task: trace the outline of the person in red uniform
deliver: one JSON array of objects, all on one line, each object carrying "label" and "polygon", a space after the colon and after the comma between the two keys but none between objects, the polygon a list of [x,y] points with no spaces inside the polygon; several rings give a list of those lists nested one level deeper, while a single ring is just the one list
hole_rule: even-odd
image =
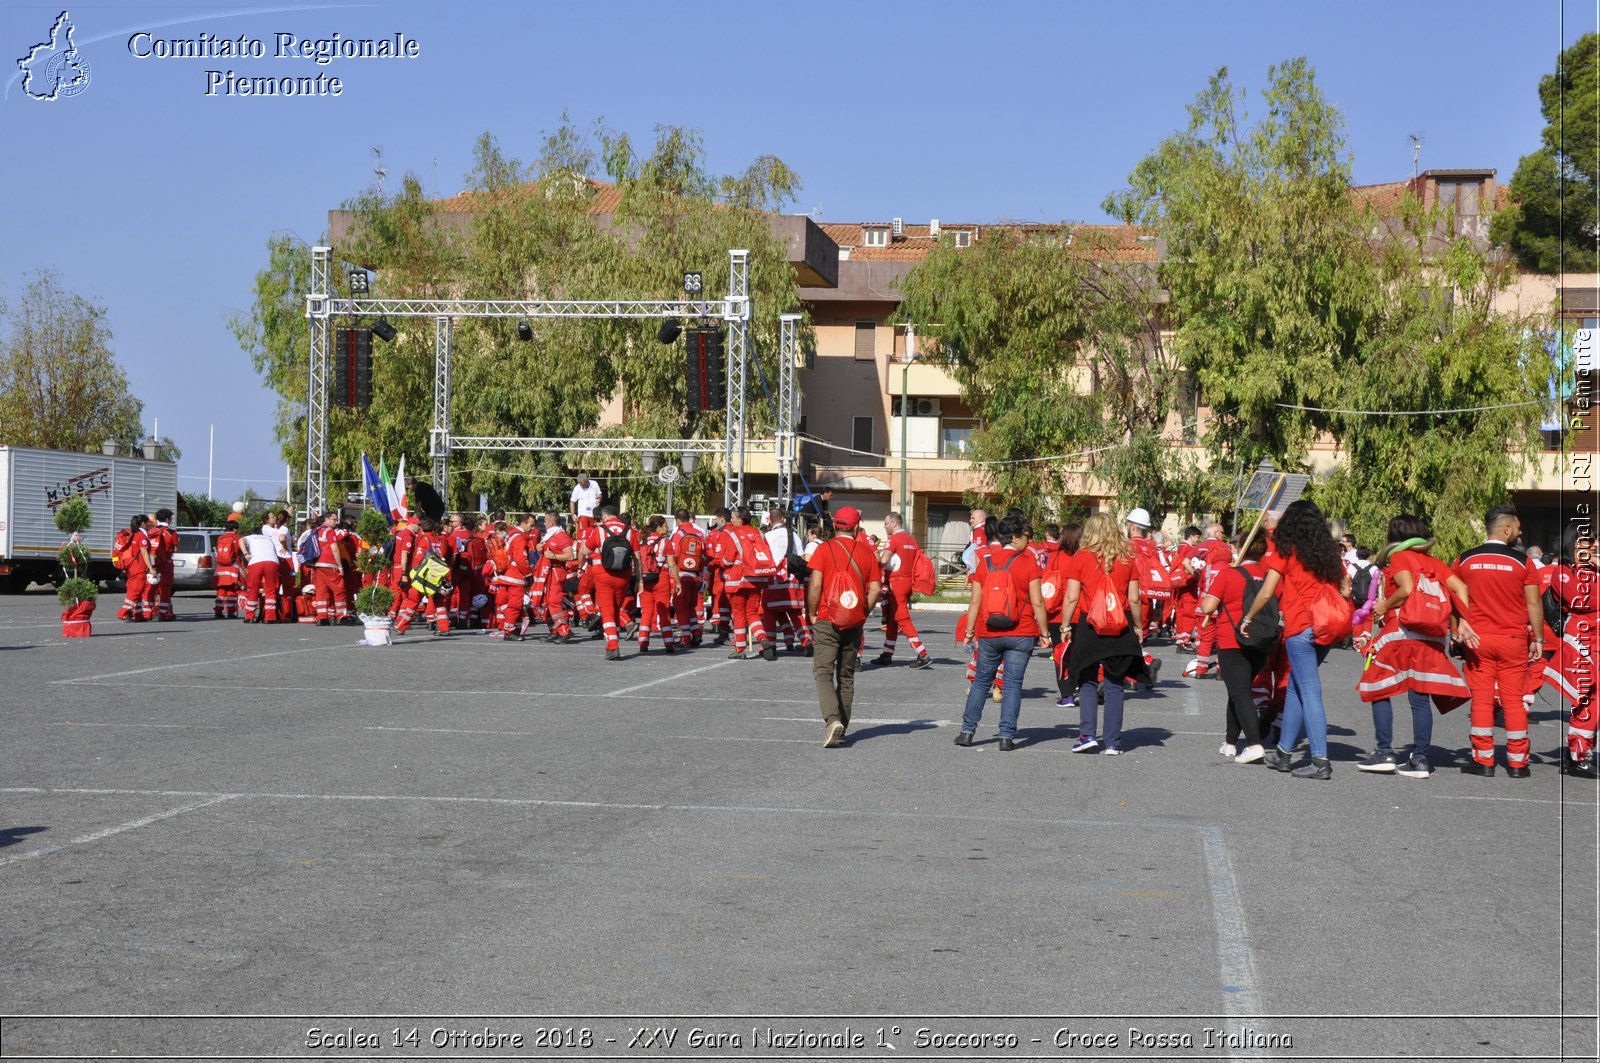
[{"label": "person in red uniform", "polygon": [[712,645],[719,646],[726,644],[732,633],[732,607],[726,584],[727,560],[723,555],[730,542],[726,533],[732,514],[726,506],[716,510],[711,527],[705,538],[706,575],[710,597],[706,605],[705,621],[716,633]]},{"label": "person in red uniform", "polygon": [[[410,570],[420,563],[430,551],[442,555],[438,523],[430,518],[422,518],[418,523],[418,528],[412,537],[409,554],[405,559],[405,594],[400,603],[399,615],[394,628],[395,633],[402,634],[408,630],[417,612],[434,599],[409,579]],[[448,609],[443,611],[438,631],[448,633]],[[398,566],[401,560],[401,553],[397,542],[395,558]]]},{"label": "person in red uniform", "polygon": [[415,541],[418,529],[415,515],[400,518],[393,530],[393,546],[390,569],[390,585],[395,593],[395,603],[393,607],[393,615],[398,618],[400,608],[409,590],[409,574]]},{"label": "person in red uniform", "polygon": [[[1173,597],[1171,576],[1166,557],[1157,543],[1150,536],[1152,524],[1148,511],[1140,507],[1131,510],[1124,519],[1126,532],[1144,603],[1143,622],[1146,629],[1140,633],[1141,641],[1156,632],[1163,612],[1170,610]],[[1149,652],[1142,652],[1145,681],[1152,691],[1157,683],[1162,662]],[[1130,676],[1129,686],[1135,685],[1135,680]]]},{"label": "person in red uniform", "polygon": [[651,633],[660,634],[666,653],[675,654],[677,647],[677,634],[672,621],[672,606],[674,586],[665,552],[668,539],[665,516],[656,515],[649,518],[638,555],[640,582],[638,597],[639,623],[637,633],[640,653],[648,653]]},{"label": "person in red uniform", "polygon": [[128,540],[123,552],[126,590],[123,612],[119,612],[119,617],[130,622],[142,622],[152,619],[154,614],[147,606],[147,596],[150,587],[149,576],[152,572],[153,559],[147,527],[150,518],[144,514],[139,514],[130,519]]},{"label": "person in red uniform", "polygon": [[243,619],[246,623],[277,623],[278,617],[279,562],[276,541],[267,531],[269,526],[257,524],[249,535],[240,538],[241,563],[245,568]]},{"label": "person in red uniform", "polygon": [[774,642],[781,632],[787,652],[795,652],[797,635],[800,649],[809,656],[814,652],[812,635],[804,614],[805,596],[803,581],[809,578],[802,567],[791,571],[788,559],[792,556],[803,557],[803,539],[793,530],[780,506],[774,505],[769,508],[764,535],[771,554],[778,566],[778,573],[763,592],[763,624]]},{"label": "person in red uniform", "polygon": [[543,603],[551,633],[547,641],[554,643],[565,643],[571,640],[570,622],[563,603],[566,582],[573,567],[578,564],[578,546],[560,523],[559,516],[552,510],[544,515],[545,526],[540,545],[544,560],[548,562],[543,593]]},{"label": "person in red uniform", "polygon": [[[1446,637],[1452,612],[1465,613],[1471,597],[1464,582],[1431,553],[1431,532],[1422,518],[1403,513],[1389,521],[1387,549],[1383,553],[1383,584],[1372,614],[1377,628],[1368,663],[1356,687],[1361,700],[1372,703],[1376,743],[1374,752],[1356,762],[1363,772],[1397,773],[1412,778],[1428,778],[1432,773],[1428,752],[1432,731],[1434,702],[1444,713],[1469,700],[1472,693],[1446,653]],[[1393,715],[1391,699],[1404,691],[1411,705],[1414,741],[1409,759],[1400,759],[1392,748]],[[1459,637],[1469,644],[1476,640],[1470,623],[1458,624]],[[1434,610],[1426,614],[1412,608],[1432,602]]]},{"label": "person in red uniform", "polygon": [[154,529],[150,533],[152,552],[159,581],[156,587],[157,619],[170,622],[175,619],[172,603],[175,572],[173,558],[177,548],[177,536],[170,526],[173,513],[172,509],[162,508],[152,515]]},{"label": "person in red uniform", "polygon": [[223,532],[218,537],[214,546],[213,582],[214,586],[214,617],[220,619],[226,618],[233,619],[238,617],[238,599],[243,583],[243,575],[240,563],[238,526],[236,520],[231,518],[225,522]]},{"label": "person in red uniform", "polygon": [[[520,641],[525,634],[524,601],[539,563],[535,559],[538,544],[536,537],[536,515],[526,513],[510,530],[501,549],[491,551],[487,541],[480,545],[486,559],[478,566],[481,572],[486,564],[493,573],[491,580],[497,629],[490,634],[510,640]],[[467,548],[470,557],[473,545],[469,540]],[[496,559],[491,563],[491,552]]]},{"label": "person in red uniform", "polygon": [[1239,764],[1252,764],[1265,758],[1262,731],[1272,714],[1258,710],[1255,697],[1256,678],[1267,668],[1274,650],[1240,645],[1235,625],[1244,615],[1249,604],[1245,599],[1249,579],[1263,580],[1267,572],[1262,560],[1267,550],[1267,536],[1261,535],[1250,542],[1248,550],[1237,567],[1231,566],[1216,575],[1198,604],[1199,613],[1212,619],[1219,668],[1228,696],[1225,715],[1225,738],[1219,752]]},{"label": "person in red uniform", "polygon": [[1556,651],[1546,668],[1545,677],[1573,706],[1568,725],[1568,752],[1563,764],[1564,773],[1594,779],[1598,773],[1595,753],[1596,737],[1597,685],[1596,667],[1600,664],[1600,568],[1594,550],[1594,540],[1588,524],[1578,524],[1569,529],[1563,538],[1562,560],[1552,577],[1551,590],[1565,617]]},{"label": "person in red uniform", "polygon": [[313,606],[318,626],[329,626],[336,622],[343,623],[352,621],[344,589],[343,559],[347,535],[337,525],[337,514],[331,511],[323,515],[314,533],[318,548],[317,560],[312,565],[311,579],[314,590]]},{"label": "person in red uniform", "polygon": [[[866,612],[881,590],[881,567],[868,543],[854,534],[861,516],[853,506],[843,506],[833,518],[835,534],[824,539],[810,557],[806,604],[807,618],[814,632],[815,650],[812,669],[825,729],[824,747],[833,748],[842,744],[850,722],[853,709],[855,664],[862,644]],[[850,625],[833,611],[834,598],[842,608],[860,608],[860,619]]]},{"label": "person in red uniform", "polygon": [[1201,577],[1206,567],[1205,558],[1200,548],[1201,532],[1197,527],[1190,526],[1185,529],[1183,541],[1179,544],[1172,566],[1174,574],[1173,621],[1175,642],[1180,649],[1192,651],[1199,622],[1199,607],[1201,596]]},{"label": "person in red uniform", "polygon": [[[1200,578],[1199,591],[1203,596],[1220,573],[1233,565],[1234,554],[1232,545],[1225,539],[1223,526],[1213,522],[1207,529],[1205,539],[1199,544],[1198,551],[1206,564]],[[1195,657],[1184,673],[1200,679],[1216,672],[1218,665],[1216,650],[1218,633],[1215,629],[1216,620],[1202,623],[1198,631]],[[1265,528],[1261,534],[1268,539],[1268,553],[1271,553],[1270,538]]]},{"label": "person in red uniform", "polygon": [[674,591],[673,610],[674,620],[682,647],[699,646],[703,637],[701,610],[705,564],[705,535],[694,523],[689,510],[680,508],[673,514],[677,526],[668,537],[664,550]]},{"label": "person in red uniform", "polygon": [[751,523],[748,507],[741,506],[731,510],[729,522],[720,533],[724,588],[731,606],[734,643],[731,659],[751,656],[747,651],[759,649],[759,655],[769,661],[776,660],[776,647],[767,636],[762,620],[762,592],[777,569],[765,539]]},{"label": "person in red uniform", "polygon": [[1478,638],[1465,646],[1465,680],[1471,692],[1470,740],[1473,760],[1465,772],[1487,777],[1495,774],[1495,710],[1498,704],[1505,714],[1507,775],[1513,778],[1530,777],[1528,711],[1523,699],[1530,662],[1542,658],[1543,614],[1539,599],[1537,569],[1514,545],[1521,536],[1520,518],[1513,507],[1506,505],[1492,507],[1485,516],[1486,542],[1461,554],[1452,569],[1466,586],[1469,593],[1468,624]]},{"label": "person in red uniform", "polygon": [[932,658],[923,643],[912,619],[911,607],[913,571],[920,549],[914,538],[904,526],[901,515],[896,511],[886,515],[884,524],[888,539],[878,557],[886,577],[888,592],[884,602],[885,632],[882,652],[872,662],[876,667],[892,663],[900,633],[904,632],[915,657],[914,668],[925,669],[931,666]]},{"label": "person in red uniform", "polygon": [[[594,604],[600,618],[605,642],[605,660],[621,661],[619,634],[626,621],[623,605],[638,569],[639,540],[636,532],[620,519],[618,507],[608,503],[600,508],[598,522],[584,532],[587,574],[593,589]],[[627,544],[626,557],[618,547]],[[611,551],[606,548],[609,541],[612,545]],[[620,556],[608,556],[612,551]]]}]

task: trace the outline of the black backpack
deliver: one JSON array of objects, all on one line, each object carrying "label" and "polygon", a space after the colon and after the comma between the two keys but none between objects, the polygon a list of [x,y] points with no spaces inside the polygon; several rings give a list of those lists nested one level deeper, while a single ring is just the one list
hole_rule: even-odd
[{"label": "black backpack", "polygon": [[1357,562],[1352,577],[1352,585],[1351,600],[1358,609],[1365,604],[1369,595],[1372,581],[1376,577],[1378,570],[1376,566],[1366,562]]},{"label": "black backpack", "polygon": [[[1269,599],[1253,620],[1248,634],[1239,633],[1239,619],[1230,617],[1239,645],[1243,648],[1269,652],[1275,648],[1282,634],[1283,624],[1281,609],[1277,597]],[[1263,580],[1253,576],[1241,566],[1232,566],[1244,577],[1245,585],[1242,600],[1246,612],[1261,590]]]},{"label": "black backpack", "polygon": [[787,553],[785,559],[789,579],[795,582],[804,584],[809,578],[809,566],[803,555],[797,549],[797,538],[793,530],[786,524],[785,528],[787,535]]},{"label": "black backpack", "polygon": [[632,574],[634,553],[629,541],[624,534],[612,532],[603,541],[600,548],[600,565],[607,573],[617,576],[628,576]]}]

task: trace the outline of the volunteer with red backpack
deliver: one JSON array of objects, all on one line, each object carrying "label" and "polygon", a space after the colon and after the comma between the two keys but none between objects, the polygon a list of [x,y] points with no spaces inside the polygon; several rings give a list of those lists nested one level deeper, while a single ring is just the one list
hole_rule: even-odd
[{"label": "volunteer with red backpack", "polygon": [[1283,615],[1285,648],[1289,664],[1289,683],[1277,747],[1268,750],[1264,762],[1276,771],[1291,772],[1292,752],[1304,726],[1310,743],[1311,763],[1292,770],[1294,777],[1328,781],[1332,774],[1327,745],[1327,723],[1318,668],[1331,648],[1350,634],[1351,610],[1341,553],[1318,506],[1304,498],[1289,504],[1276,526],[1262,586],[1240,624],[1239,634],[1249,637],[1249,626],[1271,598],[1277,597]]},{"label": "volunteer with red backpack", "polygon": [[[1468,596],[1467,586],[1441,561],[1431,556],[1431,533],[1422,518],[1403,514],[1391,520],[1388,530],[1389,545],[1379,556],[1384,571],[1381,593],[1373,608],[1374,638],[1368,650],[1368,661],[1356,688],[1361,699],[1372,704],[1376,744],[1374,752],[1356,762],[1359,770],[1371,773],[1397,773],[1410,778],[1428,778],[1433,773],[1428,755],[1433,723],[1433,700],[1443,713],[1469,701],[1471,692],[1445,650],[1456,605],[1465,616]],[[1391,698],[1407,692],[1413,721],[1413,744],[1409,757],[1401,761],[1392,748],[1393,714]],[[1469,624],[1461,623],[1459,636],[1464,642],[1476,640]]]},{"label": "volunteer with red backpack", "polygon": [[1252,626],[1252,638],[1241,640],[1237,626],[1266,573],[1262,560],[1268,549],[1265,535],[1251,541],[1238,566],[1230,566],[1216,575],[1198,606],[1199,613],[1210,618],[1215,629],[1216,657],[1227,692],[1225,739],[1218,752],[1240,764],[1256,763],[1266,756],[1260,735],[1272,713],[1258,710],[1254,698],[1255,679],[1268,664],[1281,638],[1281,613],[1272,602],[1263,607],[1270,616],[1259,616]]},{"label": "volunteer with red backpack", "polygon": [[871,545],[854,535],[861,519],[858,509],[844,505],[832,519],[836,534],[824,539],[810,557],[806,609],[814,638],[813,676],[818,693],[820,711],[826,726],[824,746],[832,749],[843,742],[853,711],[854,676],[869,607],[881,590],[881,568]]},{"label": "volunteer with red backpack", "polygon": [[[1142,650],[1144,611],[1139,565],[1130,543],[1109,513],[1091,515],[1084,527],[1081,542],[1069,569],[1063,609],[1068,645],[1065,671],[1078,690],[1080,729],[1072,752],[1120,755],[1125,681],[1148,675]],[[1102,698],[1104,702],[1104,729],[1097,734],[1097,716]],[[1130,518],[1144,512],[1136,509]]]},{"label": "volunteer with red backpack", "polygon": [[660,634],[666,654],[676,654],[677,634],[672,620],[673,582],[665,553],[667,541],[666,516],[656,515],[649,518],[639,555],[640,572],[639,605],[640,614],[638,631],[639,653],[648,653],[652,632]]},{"label": "volunteer with red backpack", "polygon": [[244,582],[240,564],[238,526],[237,521],[231,517],[225,523],[223,532],[218,538],[215,545],[214,586],[214,616],[219,619],[226,618],[233,619],[238,617],[238,598]]},{"label": "volunteer with red backpack", "polygon": [[705,562],[705,535],[694,523],[689,510],[680,508],[673,514],[677,525],[667,540],[664,551],[674,595],[672,603],[674,619],[682,647],[698,646],[702,639],[701,603]]},{"label": "volunteer with red backpack", "polygon": [[623,617],[623,601],[627,596],[638,567],[637,559],[640,546],[637,533],[620,520],[618,507],[608,503],[599,509],[599,522],[586,531],[586,543],[589,553],[587,568],[594,588],[594,595],[605,639],[605,660],[621,661],[619,633]]},{"label": "volunteer with red backpack", "polygon": [[118,616],[122,619],[133,622],[142,622],[153,618],[154,614],[147,606],[147,595],[151,586],[149,577],[153,572],[149,538],[146,528],[149,518],[144,514],[139,514],[130,519],[127,542],[122,551],[124,576],[126,589],[124,605]]},{"label": "volunteer with red backpack", "polygon": [[1563,773],[1592,779],[1596,777],[1596,711],[1600,709],[1596,670],[1600,662],[1600,570],[1594,549],[1594,540],[1586,522],[1569,528],[1562,540],[1562,562],[1552,576],[1551,592],[1565,617],[1556,651],[1545,670],[1545,676],[1573,705],[1568,727],[1568,750],[1563,762]]},{"label": "volunteer with red backpack", "polygon": [[878,558],[887,576],[888,594],[884,602],[885,633],[882,652],[871,662],[878,667],[892,663],[900,632],[906,632],[911,650],[915,653],[914,669],[931,668],[932,658],[922,641],[911,617],[911,607],[918,568],[926,556],[905,526],[899,512],[889,512],[884,522],[888,540]]},{"label": "volunteer with red backpack", "polygon": [[728,524],[722,530],[721,556],[723,569],[723,584],[731,607],[735,647],[730,658],[743,658],[759,646],[759,655],[770,662],[776,660],[776,647],[767,635],[762,620],[762,593],[766,585],[777,572],[777,566],[765,539],[749,522],[750,511],[741,505],[732,510]]},{"label": "volunteer with red backpack", "polygon": [[959,746],[970,746],[983,712],[986,696],[1003,661],[1004,665],[998,747],[1002,752],[1015,749],[1016,730],[1020,712],[1023,679],[1034,648],[1048,648],[1047,620],[1040,588],[1041,571],[1029,547],[1025,521],[1020,516],[1009,515],[998,522],[998,540],[988,549],[980,552],[966,617],[967,642],[977,645],[976,676],[968,692],[961,728],[954,741]]}]

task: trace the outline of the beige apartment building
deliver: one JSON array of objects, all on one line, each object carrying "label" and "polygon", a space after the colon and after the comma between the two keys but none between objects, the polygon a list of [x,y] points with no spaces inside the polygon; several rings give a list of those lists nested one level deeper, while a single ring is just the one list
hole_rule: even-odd
[{"label": "beige apartment building", "polygon": [[[800,406],[799,484],[835,489],[833,505],[854,504],[875,529],[889,510],[905,508],[916,535],[934,550],[957,550],[968,541],[966,496],[988,490],[988,476],[968,459],[969,439],[979,424],[933,345],[918,344],[914,325],[894,324],[903,280],[941,241],[968,248],[994,226],[969,222],[909,223],[900,218],[854,223],[816,222],[805,216],[772,216],[773,229],[786,241],[815,345],[798,374]],[[1587,465],[1600,437],[1590,416],[1596,377],[1592,361],[1580,366],[1577,390],[1564,400],[1578,414],[1579,432],[1548,430],[1533,469],[1511,486],[1532,536],[1548,540],[1555,534],[1560,506],[1594,487]],[[1504,204],[1505,190],[1491,169],[1434,169],[1409,180],[1353,188],[1382,217],[1395,217],[1406,191],[1414,188],[1425,206],[1452,205],[1458,233],[1486,240],[1493,206]],[[1600,276],[1529,276],[1500,297],[1506,310],[1550,307],[1559,298],[1568,327],[1600,329]],[[1119,261],[1156,264],[1164,250],[1152,233],[1129,226],[1077,226]],[[774,495],[777,481],[774,457],[752,454],[747,463],[747,493]],[[607,226],[619,200],[615,188],[593,180],[589,211]],[[1191,420],[1202,438],[1210,410],[1198,404],[1171,415],[1172,446],[1185,446],[1180,427]],[[446,226],[464,230],[470,220],[472,193],[441,201]],[[1315,472],[1328,472],[1343,458],[1332,439],[1315,444],[1308,463]],[[1080,493],[1091,509],[1114,506],[1104,487],[1084,471]],[[349,230],[350,214],[330,211],[329,228],[336,245]],[[759,315],[776,315],[793,307],[755,307]],[[611,423],[620,423],[620,405],[611,411]]]}]

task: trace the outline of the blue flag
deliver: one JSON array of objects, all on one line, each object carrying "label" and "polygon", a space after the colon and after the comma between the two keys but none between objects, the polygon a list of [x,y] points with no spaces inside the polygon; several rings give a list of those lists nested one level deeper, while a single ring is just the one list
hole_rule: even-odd
[{"label": "blue flag", "polygon": [[364,452],[361,457],[364,481],[364,492],[375,508],[386,516],[390,514],[392,507],[389,495],[390,489],[378,472],[374,469]]}]

